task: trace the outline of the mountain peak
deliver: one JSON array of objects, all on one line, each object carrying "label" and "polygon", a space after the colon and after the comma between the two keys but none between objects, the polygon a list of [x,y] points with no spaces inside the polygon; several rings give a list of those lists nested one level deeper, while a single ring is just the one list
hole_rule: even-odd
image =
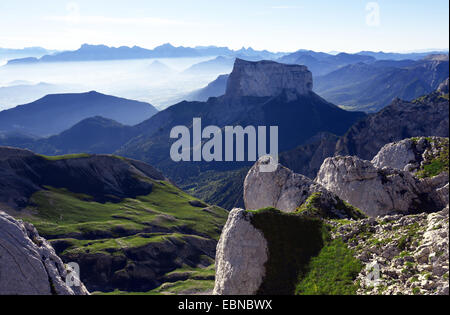
[{"label": "mountain peak", "polygon": [[295,95],[305,95],[312,91],[313,84],[312,73],[308,70],[306,66],[298,65],[293,65],[283,64],[272,61],[263,61],[253,62],[244,60],[237,58],[235,62],[233,70],[229,78],[226,91],[226,96],[231,97],[252,96],[259,97],[276,96],[280,95],[283,91],[287,91]]}]

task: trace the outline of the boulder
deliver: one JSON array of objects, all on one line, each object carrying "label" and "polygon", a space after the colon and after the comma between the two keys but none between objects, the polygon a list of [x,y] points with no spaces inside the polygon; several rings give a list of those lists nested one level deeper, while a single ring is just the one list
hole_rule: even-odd
[{"label": "boulder", "polygon": [[230,212],[228,220],[224,228],[217,247],[216,256],[216,278],[214,292],[215,295],[252,295],[256,294],[263,281],[265,273],[265,264],[268,259],[268,249],[267,242],[262,232],[256,229],[251,222],[251,214],[242,209],[234,209]]},{"label": "boulder", "polygon": [[89,294],[83,284],[78,281],[72,281],[80,285],[68,286],[65,281],[69,277],[73,279],[79,279],[74,270],[68,273],[61,259],[56,255],[54,250],[45,239],[43,239],[32,225],[15,219],[4,212],[0,211],[0,295],[85,295]]},{"label": "boulder", "polygon": [[268,157],[261,157],[258,161],[250,170],[247,175],[244,182],[244,200],[246,209],[250,209],[255,210],[268,207],[272,207],[285,212],[294,212],[299,206],[303,204],[312,193],[322,192],[326,194],[327,190],[323,186],[302,175],[297,174],[278,163],[274,172],[261,172],[261,166],[265,166],[268,162]]},{"label": "boulder", "polygon": [[366,214],[373,217],[386,215],[396,213],[401,213],[428,212],[437,211],[443,207],[441,203],[435,198],[435,192],[432,187],[412,175],[411,173],[386,167],[382,169],[374,166],[370,161],[366,161],[353,156],[342,157],[342,155],[325,160],[315,180],[327,189],[337,195],[342,199],[359,208]]},{"label": "boulder", "polygon": [[329,191],[321,185],[302,175],[297,174],[278,163],[274,172],[264,172],[262,167],[266,166],[269,161],[269,157],[262,157],[258,161],[249,171],[244,183],[244,201],[247,209],[256,210],[264,208],[275,208],[287,213],[299,211],[311,217],[341,219],[348,218],[357,219],[365,216],[356,208],[346,203],[335,194]]}]

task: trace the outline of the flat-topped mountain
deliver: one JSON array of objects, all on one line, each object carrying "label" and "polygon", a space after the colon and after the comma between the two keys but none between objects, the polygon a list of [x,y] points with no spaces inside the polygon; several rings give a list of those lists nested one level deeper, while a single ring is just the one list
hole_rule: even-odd
[{"label": "flat-topped mountain", "polygon": [[[66,154],[78,152],[95,153],[113,153],[147,162],[162,170],[165,174],[180,186],[185,188],[199,181],[198,175],[205,174],[207,170],[212,172],[234,170],[250,166],[253,161],[229,163],[222,162],[174,163],[170,156],[170,148],[176,140],[170,137],[170,132],[174,126],[192,126],[193,118],[201,118],[203,126],[213,125],[221,127],[230,126],[278,126],[280,152],[292,149],[309,141],[318,134],[325,132],[337,135],[343,135],[351,125],[366,115],[362,113],[345,111],[330,103],[311,91],[312,85],[312,75],[305,66],[281,64],[269,61],[249,62],[237,59],[234,66],[233,72],[228,80],[228,88],[223,96],[210,98],[205,102],[180,102],[158,113],[140,124],[130,128],[100,118],[87,120],[57,136],[27,144],[17,143],[19,147],[29,148],[41,154]],[[12,145],[11,141],[4,139],[5,143]],[[87,133],[92,133],[88,140]],[[205,188],[200,184],[198,189]],[[98,143],[89,140],[96,139]],[[224,204],[219,199],[218,204]]]},{"label": "flat-topped mountain", "polygon": [[56,94],[48,95],[34,102],[0,112],[0,131],[17,131],[29,133],[38,136],[48,136],[57,134],[71,127],[82,120],[90,117],[99,116],[115,120],[126,125],[134,125],[139,123],[155,114],[158,111],[150,104],[107,95],[92,91],[87,93],[67,94]]},{"label": "flat-topped mountain", "polygon": [[296,65],[286,65],[271,61],[250,62],[240,59],[236,59],[233,71],[229,77],[225,96],[234,98],[248,96],[257,97],[270,97],[280,95],[283,91],[293,95],[294,98],[297,95],[306,95],[312,91],[313,84],[312,79],[312,73],[308,70],[306,66]]},{"label": "flat-topped mountain", "polygon": [[210,98],[205,102],[181,102],[170,107],[137,126],[142,131],[140,135],[130,140],[115,153],[148,162],[159,168],[181,187],[192,188],[192,183],[198,183],[199,176],[208,170],[212,172],[241,168],[250,166],[248,162],[176,163],[170,159],[170,146],[177,140],[169,138],[172,127],[182,125],[190,128],[194,117],[202,118],[202,126],[214,125],[219,127],[230,126],[279,126],[279,152],[292,149],[301,144],[305,143],[320,132],[327,132],[342,136],[356,121],[366,116],[362,113],[345,111],[323,99],[311,91],[312,85],[311,73],[304,66],[288,65],[265,61],[253,63],[237,59],[228,82],[228,88],[223,96]]}]

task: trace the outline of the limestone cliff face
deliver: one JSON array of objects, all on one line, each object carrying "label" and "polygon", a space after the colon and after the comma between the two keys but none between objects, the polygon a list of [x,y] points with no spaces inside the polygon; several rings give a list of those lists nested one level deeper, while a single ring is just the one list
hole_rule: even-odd
[{"label": "limestone cliff face", "polygon": [[305,95],[312,91],[313,84],[312,73],[308,70],[306,66],[298,65],[292,65],[282,64],[271,61],[266,61],[252,62],[239,59],[236,59],[233,71],[230,76],[227,84],[226,95],[230,97],[239,97],[246,96],[263,97],[280,95],[283,91],[287,91],[294,97],[297,95]]},{"label": "limestone cliff face", "polygon": [[[277,221],[275,216],[266,219],[267,224],[259,231],[254,229],[257,216],[269,216],[270,209],[247,212],[241,209],[231,211],[227,226],[224,230],[217,250],[216,283],[215,294],[250,294],[261,293],[254,288],[267,284],[268,272],[274,270],[270,263],[275,256],[280,261],[288,259],[288,254],[302,247],[298,239],[291,245],[292,235],[277,244],[277,248],[290,243],[289,251],[273,252],[272,234],[278,236],[291,229],[295,231],[294,236],[300,233],[314,221],[304,225],[294,220],[301,218],[318,217],[335,228],[331,233],[333,239],[340,238],[354,251],[357,259],[366,266],[357,277],[360,284],[357,294],[448,294],[448,248],[448,169],[438,170],[439,175],[420,178],[414,175],[424,170],[424,166],[437,157],[443,159],[448,158],[448,138],[431,137],[410,139],[386,145],[371,162],[352,156],[339,156],[326,159],[314,181],[278,164],[274,172],[262,172],[260,168],[268,163],[268,157],[261,158],[248,173],[244,185],[244,198],[247,209],[254,210],[273,207],[283,211],[278,213],[288,217],[288,221]],[[374,265],[378,265],[382,276],[375,285],[367,279]],[[363,219],[351,205],[358,207],[370,218]],[[330,219],[346,217],[352,219],[344,223]],[[309,233],[306,238],[310,243],[313,238]],[[247,289],[240,289],[239,279],[243,279],[241,285]],[[295,215],[282,213],[297,211]],[[277,266],[276,273],[284,268]],[[269,247],[269,257],[265,256]]]},{"label": "limestone cliff face", "polygon": [[336,208],[331,212],[338,213],[341,199],[360,209],[368,216],[376,216],[394,213],[404,213],[433,212],[443,208],[448,202],[448,172],[443,172],[437,176],[421,178],[414,175],[434,159],[448,150],[448,138],[431,137],[410,139],[386,145],[371,162],[352,156],[339,156],[325,159],[314,181],[279,164],[274,172],[261,172],[261,166],[268,162],[267,158],[261,158],[249,171],[244,183],[244,200],[247,209],[259,209],[267,207],[273,207],[286,212],[292,212],[296,210],[313,194],[320,193],[322,199],[321,203]]},{"label": "limestone cliff face", "polygon": [[371,162],[352,156],[344,157],[340,156],[326,159],[323,164],[317,176],[316,181],[348,202],[355,206],[361,208],[368,216],[377,216],[395,213],[403,213],[434,212],[445,207],[448,202],[448,171],[436,175],[419,179],[416,175],[420,172],[436,158],[445,159],[441,156],[447,152],[448,157],[448,138],[432,137],[428,138],[423,137],[419,138],[407,139],[385,145],[374,158]]},{"label": "limestone cliff face", "polygon": [[340,156],[326,159],[321,168],[315,180],[321,184],[344,200],[361,209],[366,214],[373,217],[396,213],[412,213],[424,211],[430,212],[442,209],[443,205],[432,198],[433,188],[429,186],[409,173],[403,171],[387,168],[380,169],[375,167],[370,161],[365,161],[355,157],[342,157]]},{"label": "limestone cliff face", "polygon": [[275,172],[265,172],[260,170],[268,163],[270,157],[262,157],[249,171],[244,183],[244,201],[247,209],[254,210],[265,208],[275,208],[288,213],[300,211],[309,216],[321,217],[322,218],[355,219],[365,216],[359,210],[347,204],[334,193],[328,190],[320,184],[302,175],[296,173],[280,164],[277,164]]},{"label": "limestone cliff face", "polygon": [[89,293],[80,281],[80,286],[70,286],[66,285],[66,278],[70,276],[66,270],[60,258],[56,255],[54,250],[45,239],[41,238],[34,227],[31,225],[15,219],[4,212],[0,211],[0,295],[48,295],[52,294],[63,295],[85,295]]}]

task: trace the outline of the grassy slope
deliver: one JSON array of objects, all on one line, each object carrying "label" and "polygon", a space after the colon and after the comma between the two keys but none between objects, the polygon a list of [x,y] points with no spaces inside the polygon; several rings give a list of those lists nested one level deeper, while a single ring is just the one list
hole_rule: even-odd
[{"label": "grassy slope", "polygon": [[254,215],[252,219],[252,224],[262,231],[268,242],[269,258],[265,265],[266,275],[257,294],[267,295],[275,294],[322,295],[347,295],[356,294],[358,285],[355,280],[362,267],[361,263],[354,257],[354,253],[340,240],[332,240],[330,236],[330,227],[320,219],[307,216],[299,212],[293,213],[284,213],[272,208],[251,211]]},{"label": "grassy slope", "polygon": [[[167,242],[176,238],[181,240],[186,236],[200,238],[210,238],[218,240],[222,227],[226,220],[227,212],[219,207],[209,207],[207,211],[189,204],[194,198],[167,182],[161,181],[152,181],[154,185],[152,193],[147,196],[140,196],[135,199],[124,199],[117,203],[102,203],[94,202],[91,196],[73,193],[66,190],[49,187],[45,190],[35,193],[31,199],[28,214],[23,216],[25,220],[34,224],[42,236],[52,240],[63,240],[67,245],[62,254],[91,253],[99,252],[114,255],[121,255],[124,248],[142,247],[151,242]],[[188,285],[212,288],[213,284],[211,280],[196,280],[184,284]],[[156,228],[159,232],[147,232]]]},{"label": "grassy slope", "polygon": [[184,275],[186,279],[164,284],[159,287],[147,292],[126,292],[117,290],[109,293],[94,292],[94,295],[168,295],[191,294],[204,294],[209,293],[214,289],[215,266],[216,265],[212,264],[208,267],[204,268],[192,268],[187,266],[183,268],[180,268],[172,272],[167,274],[168,276],[175,275]]}]

